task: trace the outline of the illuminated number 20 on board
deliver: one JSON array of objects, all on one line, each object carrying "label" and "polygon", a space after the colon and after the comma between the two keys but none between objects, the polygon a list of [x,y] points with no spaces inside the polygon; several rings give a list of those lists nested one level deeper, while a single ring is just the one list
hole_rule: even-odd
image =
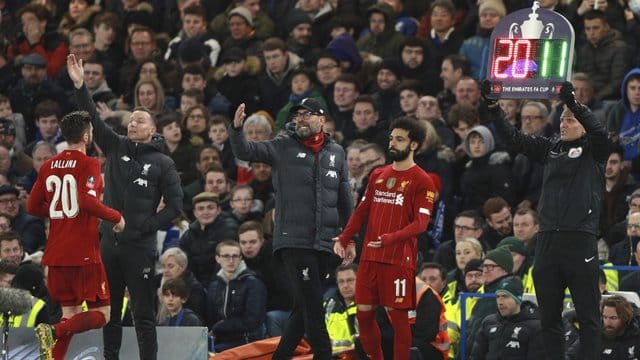
[{"label": "illuminated number 20 on board", "polygon": [[518,79],[565,79],[567,72],[569,52],[569,48],[568,41],[561,39],[537,39],[497,38],[494,47],[494,55],[491,70],[491,78],[496,80],[509,78]]},{"label": "illuminated number 20 on board", "polygon": [[491,83],[491,91],[487,97],[497,99],[548,99],[556,97],[563,82],[570,79],[575,39],[573,28],[568,20],[558,13],[547,9],[540,8],[538,1],[534,1],[532,7],[518,10],[507,15],[493,29],[490,40],[486,77]]}]

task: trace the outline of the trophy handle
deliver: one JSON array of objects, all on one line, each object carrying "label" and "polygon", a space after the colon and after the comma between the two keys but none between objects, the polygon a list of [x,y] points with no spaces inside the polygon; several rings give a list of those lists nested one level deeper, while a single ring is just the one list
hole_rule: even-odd
[{"label": "trophy handle", "polygon": [[555,28],[553,23],[550,23],[546,24],[543,30],[543,34],[549,39],[552,39],[553,37],[554,30]]},{"label": "trophy handle", "polygon": [[514,23],[512,23],[509,29],[509,38],[522,37],[521,29],[520,24]]}]

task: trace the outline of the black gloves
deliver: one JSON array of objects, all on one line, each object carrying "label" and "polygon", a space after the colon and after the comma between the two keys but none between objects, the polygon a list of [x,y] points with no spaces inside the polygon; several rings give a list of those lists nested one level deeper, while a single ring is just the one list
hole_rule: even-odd
[{"label": "black gloves", "polygon": [[491,108],[496,106],[499,102],[495,99],[492,99],[488,97],[491,93],[492,84],[491,83],[488,79],[486,79],[482,81],[481,86],[481,96],[483,100],[487,105],[487,106]]},{"label": "black gloves", "polygon": [[569,109],[575,109],[579,105],[575,98],[575,90],[571,82],[565,81],[562,85],[559,94],[559,99],[565,104],[566,104]]}]

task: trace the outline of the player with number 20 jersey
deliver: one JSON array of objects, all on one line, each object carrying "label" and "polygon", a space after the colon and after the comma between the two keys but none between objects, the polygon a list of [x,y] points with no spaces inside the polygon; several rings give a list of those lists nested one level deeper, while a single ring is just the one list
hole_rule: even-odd
[{"label": "player with number 20 jersey", "polygon": [[42,264],[52,266],[78,266],[101,263],[98,227],[99,218],[110,222],[117,223],[121,216],[119,212],[102,204],[101,197],[103,187],[99,161],[84,154],[79,151],[65,150],[42,165],[38,178],[30,194],[27,206],[29,214],[50,218],[50,229]]}]

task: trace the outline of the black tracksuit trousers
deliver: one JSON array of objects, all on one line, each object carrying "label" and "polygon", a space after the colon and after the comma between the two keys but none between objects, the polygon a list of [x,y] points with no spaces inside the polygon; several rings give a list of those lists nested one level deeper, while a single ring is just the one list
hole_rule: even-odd
[{"label": "black tracksuit trousers", "polygon": [[[103,330],[104,351],[105,359],[110,360],[118,359],[122,340],[122,309],[125,287],[127,287],[130,294],[130,305],[135,327],[141,360],[155,360],[157,356],[157,340],[155,322],[154,295],[156,296],[153,280],[155,265],[155,249],[149,247],[145,248],[139,244],[123,243],[116,243],[113,238],[113,234],[103,234],[101,245],[101,253],[108,279],[111,295],[111,318]],[[108,235],[112,238],[104,238]]]},{"label": "black tracksuit trousers", "polygon": [[326,327],[323,306],[323,280],[327,273],[328,263],[331,253],[307,249],[287,248],[276,251],[281,258],[289,278],[282,281],[289,281],[294,298],[294,306],[284,329],[281,340],[272,358],[276,360],[285,359],[290,359],[295,348],[305,333],[314,353],[314,360],[330,360],[332,355],[332,348]]},{"label": "black tracksuit trousers", "polygon": [[601,324],[599,307],[600,295],[598,284],[599,276],[599,265],[597,249],[597,241],[594,235],[584,232],[556,231],[558,232],[541,232],[537,234],[536,253],[533,272],[534,281],[543,331],[543,337],[547,359],[565,359],[564,331],[562,321],[563,302],[565,294],[565,288],[569,288],[580,325],[579,334],[581,347],[579,359],[599,359],[600,351]]}]

